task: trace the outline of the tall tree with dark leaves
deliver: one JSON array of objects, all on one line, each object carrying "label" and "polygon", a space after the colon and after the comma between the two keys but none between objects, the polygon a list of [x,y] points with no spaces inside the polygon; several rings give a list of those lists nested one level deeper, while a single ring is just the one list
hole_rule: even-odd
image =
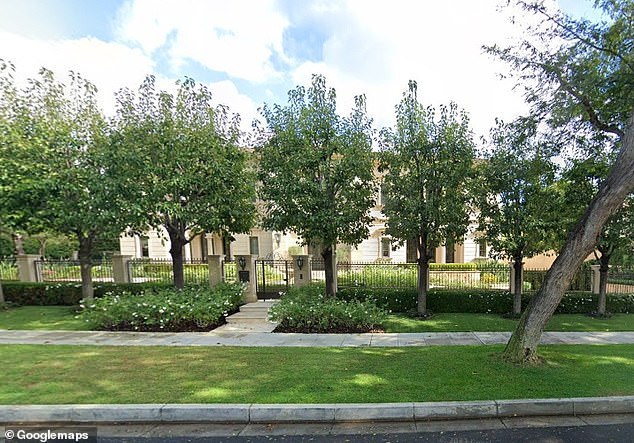
[{"label": "tall tree with dark leaves", "polygon": [[355,245],[367,238],[370,221],[369,210],[373,204],[375,189],[371,123],[366,114],[364,96],[355,97],[355,106],[348,118],[340,117],[336,111],[336,94],[334,89],[327,88],[325,77],[314,75],[309,89],[300,86],[289,92],[288,106],[265,106],[262,111],[267,123],[266,128],[262,128],[262,139],[257,149],[260,167],[261,197],[265,204],[265,227],[276,230],[296,232],[306,243],[319,247],[324,261],[327,294],[333,296],[337,293],[336,244],[341,243]]},{"label": "tall tree with dark leaves", "polygon": [[0,153],[4,165],[11,170],[9,180],[4,170],[0,172],[0,185],[3,189],[2,204],[5,211],[4,220],[10,225],[30,232],[51,231],[74,236],[78,241],[83,297],[89,301],[93,296],[91,261],[94,244],[101,239],[116,235],[123,229],[126,209],[110,196],[113,178],[104,166],[103,160],[109,156],[112,145],[106,121],[97,104],[95,86],[78,74],[70,72],[68,85],[58,81],[50,70],[42,69],[38,77],[30,79],[25,89],[18,89],[13,80],[13,67],[9,64],[2,64],[1,114],[3,141]]},{"label": "tall tree with dark leaves", "polygon": [[[609,172],[611,162],[609,158],[592,157],[584,159],[573,160],[563,175],[559,183],[560,197],[562,203],[560,206],[562,210],[559,214],[559,220],[562,228],[559,233],[561,242],[565,242],[567,233],[580,217],[583,211],[597,192],[598,188]],[[599,264],[599,290],[597,310],[592,314],[601,317],[606,316],[607,286],[609,268],[611,259],[616,255],[629,252],[634,241],[634,195],[630,194],[619,209],[610,217],[604,226],[597,241],[594,254]]]},{"label": "tall tree with dark leaves", "polygon": [[443,244],[460,243],[469,226],[471,197],[468,191],[468,184],[473,171],[475,151],[467,115],[452,102],[448,107],[441,105],[439,117],[431,106],[425,109],[417,99],[417,83],[411,80],[402,100],[396,107],[396,126],[393,131],[387,130],[382,131],[382,168],[385,172],[382,190],[385,196],[384,212],[388,219],[386,231],[399,244],[415,239],[418,256],[418,295],[417,308],[419,316],[426,317],[428,313],[426,301],[428,286],[428,270],[435,248]]},{"label": "tall tree with dark leaves", "polygon": [[538,140],[534,124],[522,118],[510,124],[500,122],[492,129],[489,144],[491,149],[479,165],[480,178],[475,182],[477,189],[478,230],[492,247],[494,257],[509,260],[513,263],[515,277],[512,314],[517,316],[521,313],[522,275],[524,259],[553,248],[557,229],[557,222],[547,215],[557,209],[552,206],[554,199],[554,186],[556,167],[552,160],[552,150],[547,142]]},{"label": "tall tree with dark leaves", "polygon": [[119,198],[126,201],[133,215],[131,227],[141,231],[163,227],[169,236],[175,287],[182,288],[184,284],[183,248],[196,236],[203,232],[220,234],[248,232],[253,225],[255,216],[255,177],[248,165],[248,151],[239,147],[239,116],[231,116],[226,106],[213,106],[211,91],[188,78],[177,83],[178,91],[174,94],[156,90],[154,77],[150,76],[141,84],[138,93],[125,89],[118,93],[118,111],[115,124],[118,149],[111,159],[111,166],[119,178],[116,192]]},{"label": "tall tree with dark leaves", "polygon": [[559,304],[574,275],[585,258],[592,252],[606,222],[621,206],[624,200],[634,189],[634,70],[634,2],[630,0],[597,0],[595,4],[607,20],[599,22],[572,18],[558,11],[549,9],[543,1],[516,1],[519,6],[540,19],[540,24],[525,27],[524,34],[527,38],[517,45],[505,48],[495,46],[484,48],[490,53],[510,64],[520,83],[525,87],[527,100],[535,117],[548,123],[570,142],[581,133],[601,134],[611,141],[617,153],[609,173],[580,219],[568,235],[567,240],[549,271],[542,286],[521,318],[504,351],[504,356],[511,361],[520,363],[538,361],[537,349],[543,329]]}]

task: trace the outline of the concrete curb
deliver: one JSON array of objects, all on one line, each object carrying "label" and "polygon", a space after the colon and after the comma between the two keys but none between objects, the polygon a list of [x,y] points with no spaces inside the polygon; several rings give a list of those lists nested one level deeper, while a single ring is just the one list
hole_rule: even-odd
[{"label": "concrete curb", "polygon": [[612,397],[549,399],[500,400],[484,401],[368,404],[155,404],[93,405],[0,405],[0,424],[15,423],[112,423],[116,422],[137,423],[155,422],[168,423],[238,423],[242,424],[257,423],[332,423],[386,421],[419,421],[562,415],[581,415],[634,413],[634,396]]}]

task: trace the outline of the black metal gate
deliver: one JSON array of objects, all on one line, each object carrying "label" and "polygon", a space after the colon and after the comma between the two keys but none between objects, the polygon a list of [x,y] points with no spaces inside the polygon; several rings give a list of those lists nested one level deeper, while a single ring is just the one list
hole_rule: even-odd
[{"label": "black metal gate", "polygon": [[258,299],[276,299],[281,297],[288,289],[290,279],[290,275],[292,271],[292,261],[280,260],[256,260],[255,264],[256,280],[256,290]]}]

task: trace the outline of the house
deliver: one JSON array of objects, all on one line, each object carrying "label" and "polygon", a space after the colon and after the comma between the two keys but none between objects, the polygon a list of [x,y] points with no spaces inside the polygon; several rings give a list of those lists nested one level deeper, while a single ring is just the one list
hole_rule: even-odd
[{"label": "house", "polygon": [[[229,242],[216,234],[197,235],[184,249],[184,259],[189,260],[206,260],[207,254],[224,254],[229,261],[236,255],[253,254],[265,259],[288,259],[292,254],[308,253],[318,258],[319,253],[311,247],[300,246],[301,240],[296,234],[256,229],[247,234],[234,234]],[[390,237],[385,234],[387,218],[382,212],[383,206],[380,186],[374,207],[369,211],[373,221],[369,230],[369,237],[356,246],[339,245],[337,252],[339,262],[361,262],[370,263],[378,261],[387,261],[397,263],[416,262],[417,253],[415,245],[407,244],[394,248]],[[121,254],[141,258],[170,259],[168,237],[166,232],[152,230],[141,236],[121,235],[120,240]],[[475,238],[475,220],[461,243],[449,246],[442,246],[436,249],[435,263],[465,263],[477,258],[486,258],[489,248],[486,243]]]}]

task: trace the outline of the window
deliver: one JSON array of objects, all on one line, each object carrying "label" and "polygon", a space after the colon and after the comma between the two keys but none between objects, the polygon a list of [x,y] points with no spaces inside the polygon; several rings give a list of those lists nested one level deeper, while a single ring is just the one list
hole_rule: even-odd
[{"label": "window", "polygon": [[259,242],[258,237],[249,237],[249,246],[250,254],[254,255],[259,256]]},{"label": "window", "polygon": [[477,241],[477,256],[480,257],[486,257],[487,255],[487,244],[486,239],[481,239]]},{"label": "window", "polygon": [[381,257],[385,258],[389,258],[390,257],[391,245],[391,240],[388,238],[381,238]]},{"label": "window", "polygon": [[149,257],[149,237],[143,235],[139,237],[139,241],[140,257]]}]

